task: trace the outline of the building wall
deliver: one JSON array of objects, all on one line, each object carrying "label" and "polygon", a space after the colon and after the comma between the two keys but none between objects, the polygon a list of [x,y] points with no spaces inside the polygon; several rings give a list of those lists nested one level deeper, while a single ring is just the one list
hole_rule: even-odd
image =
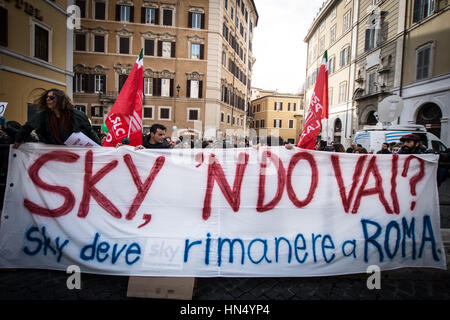
[{"label": "building wall", "polygon": [[[265,95],[260,98],[253,100],[251,104],[251,110],[254,115],[254,120],[252,126],[258,136],[271,135],[275,137],[279,136],[286,142],[295,143],[298,139],[302,129],[301,125],[301,121],[303,117],[303,95],[273,94],[275,95]],[[281,127],[275,128],[274,119],[281,120]],[[292,128],[289,128],[289,121],[291,120]],[[264,125],[261,125],[261,121],[264,121]],[[281,105],[281,110],[275,110],[280,108]],[[277,102],[277,108],[275,105]]]},{"label": "building wall", "polygon": [[[28,103],[32,103],[41,93],[50,88],[56,88],[67,92],[67,83],[72,75],[69,65],[72,59],[72,46],[67,47],[66,39],[70,37],[71,31],[66,28],[66,12],[67,1],[58,0],[53,2],[48,1],[30,0],[17,3],[11,0],[1,0],[0,7],[7,9],[7,45],[0,45],[0,100],[8,103],[5,115],[7,121],[14,120],[22,124],[28,120]],[[49,31],[48,61],[34,57],[34,31],[35,25]]]},{"label": "building wall", "polygon": [[[143,119],[144,130],[148,130],[153,123],[160,123],[169,128],[167,134],[171,135],[176,127],[176,134],[191,129],[198,133],[205,134],[209,137],[218,135],[218,131],[230,128],[234,129],[244,127],[244,121],[234,125],[221,122],[221,112],[243,118],[246,111],[221,100],[221,86],[224,81],[238,92],[242,98],[249,100],[249,94],[245,95],[247,88],[228,69],[228,60],[225,68],[222,64],[222,51],[235,52],[223,35],[223,22],[227,21],[228,25],[232,26],[230,15],[230,5],[235,6],[235,2],[227,1],[227,9],[223,0],[157,1],[135,0],[134,5],[134,22],[124,22],[116,21],[116,4],[128,4],[124,1],[108,1],[108,13],[105,20],[93,20],[93,1],[87,1],[86,18],[82,19],[82,28],[75,33],[85,33],[87,38],[86,51],[74,51],[74,70],[86,68],[92,73],[97,65],[100,73],[106,75],[106,92],[101,94],[80,92],[74,94],[77,105],[85,105],[87,114],[91,116],[94,125],[98,129],[112,106],[119,90],[119,74],[128,74],[140,51],[144,46],[144,39],[154,39],[154,56],[144,55],[144,77],[157,78],[165,75],[173,80],[173,96],[167,97],[152,95],[145,96],[143,108],[153,108],[153,117]],[[141,7],[151,5],[158,8],[160,16],[158,24],[141,24]],[[175,43],[175,56],[167,57],[158,56],[158,40],[167,40]],[[195,10],[204,14],[204,29],[190,28],[188,24],[188,12]],[[94,52],[92,45],[95,33],[107,35],[107,42],[104,53]],[[190,97],[187,89],[189,79],[202,81],[202,96],[197,98]],[[129,54],[119,54],[118,39],[121,35],[131,37],[131,50]],[[203,59],[191,59],[190,42],[203,44],[204,50]],[[162,10],[168,6],[174,9],[173,23],[170,27],[162,25]],[[244,1],[248,19],[252,19],[256,27],[257,15],[255,9],[251,14],[252,1]],[[158,110],[162,107],[169,107],[171,112],[170,120],[160,119]],[[91,106],[103,105],[103,117],[92,117]],[[238,40],[240,47],[247,51],[248,43],[252,38],[253,33],[247,35],[247,43],[239,33]],[[191,108],[199,111],[198,121],[188,121],[188,113]],[[238,58],[237,63],[251,81],[251,75],[246,64]],[[245,21],[239,9],[240,22]],[[232,16],[236,17],[236,8]]]},{"label": "building wall", "polygon": [[[305,102],[306,114],[310,102],[324,50],[327,50],[329,65],[329,76],[328,80],[329,92],[329,119],[322,122],[322,131],[321,138],[330,142],[337,136],[334,132],[334,124],[339,120],[342,124],[342,132],[339,141],[344,144],[348,144],[348,139],[351,135],[353,107],[352,95],[353,91],[352,72],[353,65],[352,54],[352,46],[356,24],[354,20],[355,14],[355,3],[358,1],[343,0],[339,1],[328,1],[322,8],[313,23],[304,41],[308,44],[308,59],[305,86]],[[347,57],[347,63],[340,65],[341,53],[345,48],[348,48]],[[340,87],[345,85],[345,89],[340,100]],[[335,30],[334,37],[334,41],[331,41],[332,37],[332,30]],[[320,44],[324,39],[324,45]]]}]

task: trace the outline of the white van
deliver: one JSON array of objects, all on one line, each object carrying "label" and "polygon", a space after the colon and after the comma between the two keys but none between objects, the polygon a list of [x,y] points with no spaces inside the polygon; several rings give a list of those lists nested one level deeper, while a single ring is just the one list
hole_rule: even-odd
[{"label": "white van", "polygon": [[381,150],[382,143],[400,142],[401,137],[408,134],[414,134],[420,137],[422,144],[429,150],[433,150],[434,153],[448,153],[448,149],[440,139],[433,134],[426,131],[426,128],[422,125],[396,125],[382,126],[380,123],[375,126],[364,126],[363,130],[359,131],[355,134],[354,142],[361,145],[369,152],[373,151],[375,153]]}]

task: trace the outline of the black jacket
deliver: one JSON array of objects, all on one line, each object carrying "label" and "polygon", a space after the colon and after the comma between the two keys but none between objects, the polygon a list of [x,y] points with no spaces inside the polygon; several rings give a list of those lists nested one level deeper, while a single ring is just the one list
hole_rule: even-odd
[{"label": "black jacket", "polygon": [[[16,142],[23,142],[30,141],[30,135],[33,130],[35,130],[40,142],[47,144],[58,144],[52,135],[50,121],[50,110],[48,109],[37,111],[34,117],[23,125],[16,136]],[[72,131],[69,135],[74,132],[81,132],[98,144],[102,145],[97,135],[93,129],[86,115],[82,112],[75,109],[71,109],[71,119]]]},{"label": "black jacket", "polygon": [[171,148],[171,145],[164,139],[162,143],[154,144],[150,144],[150,134],[147,134],[143,136],[143,146],[148,149],[167,149]]}]

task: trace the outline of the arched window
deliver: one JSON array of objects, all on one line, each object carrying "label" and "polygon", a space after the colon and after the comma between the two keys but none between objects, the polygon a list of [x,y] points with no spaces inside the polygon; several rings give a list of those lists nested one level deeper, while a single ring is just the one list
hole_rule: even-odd
[{"label": "arched window", "polygon": [[334,141],[340,143],[341,141],[342,122],[340,119],[339,119],[340,118],[336,119],[334,126]]},{"label": "arched window", "polygon": [[421,107],[417,115],[416,123],[419,124],[425,125],[426,129],[438,137],[440,137],[441,130],[441,126],[442,112],[439,106],[433,103],[427,103]]}]

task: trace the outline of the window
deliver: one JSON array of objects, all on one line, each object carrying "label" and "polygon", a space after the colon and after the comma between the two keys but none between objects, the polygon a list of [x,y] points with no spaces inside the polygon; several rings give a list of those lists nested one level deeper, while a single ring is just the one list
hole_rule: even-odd
[{"label": "window", "polygon": [[351,23],[350,19],[351,15],[351,10],[350,10],[346,12],[343,17],[343,33],[347,31],[350,27]]},{"label": "window", "polygon": [[162,120],[170,120],[171,118],[171,108],[169,107],[160,107],[159,110],[159,119]]},{"label": "window", "polygon": [[330,45],[334,43],[336,40],[336,24],[335,26],[334,24],[330,30]]},{"label": "window", "polygon": [[230,14],[232,22],[234,19],[234,8],[235,7],[231,6]]},{"label": "window", "polygon": [[187,97],[190,98],[202,98],[202,91],[203,81],[195,80],[187,80]]},{"label": "window", "polygon": [[335,69],[335,58],[334,56],[332,57],[328,60],[328,74],[330,75],[334,73]]},{"label": "window", "polygon": [[88,76],[87,74],[79,73],[75,73],[73,86],[74,92],[83,92],[87,91],[88,85]]},{"label": "window", "polygon": [[225,118],[224,112],[221,112],[221,115],[220,120],[222,124],[224,122],[224,118]]},{"label": "window", "polygon": [[94,7],[95,11],[94,18],[98,20],[105,20],[106,16],[105,17],[106,7],[105,2],[101,1],[95,1],[95,5]]},{"label": "window", "polygon": [[141,10],[141,23],[150,24],[158,24],[158,19],[159,9],[157,8],[152,8],[142,7]]},{"label": "window", "polygon": [[9,45],[8,44],[8,10],[5,8],[0,6],[0,45],[5,46]]},{"label": "window", "polygon": [[129,75],[124,74],[120,74],[122,75],[119,75],[119,92],[120,92],[122,88],[125,83],[128,76]]},{"label": "window", "polygon": [[349,56],[349,46],[348,46],[341,50],[340,55],[340,67],[346,66],[348,64]]},{"label": "window", "polygon": [[199,109],[187,109],[188,111],[188,121],[195,121],[199,120]]},{"label": "window", "polygon": [[103,92],[104,94],[106,91],[106,75],[94,75],[94,92],[97,93]]},{"label": "window", "polygon": [[378,34],[379,27],[374,20],[371,24],[369,28],[365,30],[365,51],[371,50],[377,46]]},{"label": "window", "polygon": [[102,35],[95,35],[94,38],[94,51],[97,52],[105,52],[105,37]]},{"label": "window", "polygon": [[416,80],[419,80],[424,79],[429,77],[431,72],[431,60],[432,44],[428,44],[428,45],[422,47],[416,50]]},{"label": "window", "polygon": [[192,43],[191,46],[191,59],[204,59],[204,46],[205,45],[201,44]]},{"label": "window", "polygon": [[204,29],[204,13],[188,12],[188,26],[189,28],[198,29]]},{"label": "window", "polygon": [[337,9],[337,7],[334,7],[331,12],[330,14],[330,18],[333,19],[336,17]]},{"label": "window", "polygon": [[75,50],[78,51],[86,51],[86,35],[84,34],[76,33],[75,36]]},{"label": "window", "polygon": [[228,41],[229,41],[228,38],[229,40],[228,35],[228,28],[226,24],[224,22],[223,27],[223,37]]},{"label": "window", "polygon": [[166,97],[172,96],[171,95],[171,79],[167,79],[163,78],[159,80],[161,80],[161,96]]},{"label": "window", "polygon": [[280,102],[275,102],[274,105],[274,110],[277,111],[282,111],[282,104],[284,103]]},{"label": "window", "polygon": [[230,124],[231,117],[229,113],[227,116],[227,124]]},{"label": "window", "polygon": [[368,78],[368,94],[374,94],[376,91],[376,71],[373,71],[369,73]]},{"label": "window", "polygon": [[84,0],[77,0],[75,1],[75,5],[76,5],[80,8],[80,12],[81,18],[85,18],[86,16],[86,1]]},{"label": "window", "polygon": [[153,119],[153,107],[143,107],[143,118],[149,119]]},{"label": "window", "polygon": [[129,54],[130,46],[130,38],[126,37],[120,37],[119,40],[119,53],[124,54]]},{"label": "window", "polygon": [[228,8],[228,0],[225,0],[224,3],[225,10],[229,9]]},{"label": "window", "polygon": [[171,9],[163,9],[163,25],[166,26],[172,26],[173,10]]},{"label": "window", "polygon": [[103,106],[91,106],[91,117],[103,117]]},{"label": "window", "polygon": [[346,98],[347,83],[345,81],[341,83],[340,82],[339,89],[339,103],[345,102]]},{"label": "window", "polygon": [[45,61],[49,61],[49,32],[48,30],[43,28],[36,24],[34,24],[34,57],[38,58]]},{"label": "window", "polygon": [[163,57],[169,58],[171,57],[175,57],[175,42],[163,41],[158,41],[158,56]]},{"label": "window", "polygon": [[116,21],[127,22],[134,22],[134,7],[130,6],[122,5],[116,5]]},{"label": "window", "polygon": [[144,79],[144,83],[143,87],[144,95],[151,96],[152,96],[153,92],[153,78],[145,77]]},{"label": "window", "polygon": [[255,128],[259,128],[260,122],[261,121],[257,120],[255,122]]},{"label": "window", "polygon": [[435,7],[435,0],[414,0],[413,22],[419,22],[434,13]]},{"label": "window", "polygon": [[222,64],[225,68],[226,66],[226,53],[224,50],[222,53]]},{"label": "window", "polygon": [[290,129],[294,128],[294,120],[290,119],[289,122],[289,126],[288,124],[289,128],[292,128]]},{"label": "window", "polygon": [[282,120],[280,119],[274,119],[274,128],[281,128],[282,126]]},{"label": "window", "polygon": [[261,119],[260,123],[260,127],[263,128],[265,127],[265,120],[263,119]]},{"label": "window", "polygon": [[324,52],[325,48],[325,36],[322,36],[319,41],[319,54],[322,54]]},{"label": "window", "polygon": [[154,56],[154,40],[150,39],[145,39],[144,44],[144,55],[150,56]]}]

